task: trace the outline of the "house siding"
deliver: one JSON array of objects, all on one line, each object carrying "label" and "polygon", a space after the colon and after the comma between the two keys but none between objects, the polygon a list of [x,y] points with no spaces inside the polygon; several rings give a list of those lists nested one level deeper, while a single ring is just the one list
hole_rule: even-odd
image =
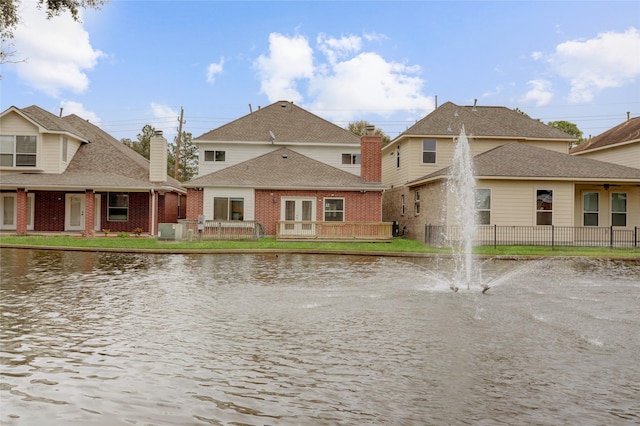
[{"label": "house siding", "polygon": [[620,146],[616,146],[605,149],[592,151],[583,152],[579,154],[575,154],[582,157],[589,158],[612,163],[629,167],[640,168],[640,141],[634,143]]},{"label": "house siding", "polygon": [[[38,136],[37,145],[37,161],[35,169],[42,167],[43,159],[43,142],[38,127],[32,124],[16,113],[12,112],[7,114],[0,119],[0,134],[7,135]],[[22,167],[18,168],[8,167],[0,168],[0,175],[5,174],[14,173],[25,170],[33,170],[33,167]]]},{"label": "house siding", "polygon": [[628,185],[624,185],[612,187],[606,191],[602,186],[586,185],[576,185],[576,189],[574,203],[576,207],[574,219],[575,226],[584,226],[583,218],[584,206],[584,199],[583,194],[586,192],[597,192],[599,195],[599,219],[598,226],[605,227],[611,226],[611,194],[615,192],[627,193],[627,224],[626,228],[640,227],[640,187]]}]

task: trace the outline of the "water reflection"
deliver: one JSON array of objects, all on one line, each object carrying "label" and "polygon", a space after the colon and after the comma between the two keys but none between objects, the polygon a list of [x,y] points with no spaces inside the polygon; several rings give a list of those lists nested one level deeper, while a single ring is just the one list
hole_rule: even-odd
[{"label": "water reflection", "polygon": [[488,261],[483,264],[481,281],[491,283],[492,291],[484,296],[478,291],[451,293],[448,280],[449,260],[342,256],[268,255],[159,255],[1,250],[1,331],[0,417],[2,424],[271,424],[626,424],[640,421],[640,367],[637,362],[640,344],[640,263],[590,260]]}]

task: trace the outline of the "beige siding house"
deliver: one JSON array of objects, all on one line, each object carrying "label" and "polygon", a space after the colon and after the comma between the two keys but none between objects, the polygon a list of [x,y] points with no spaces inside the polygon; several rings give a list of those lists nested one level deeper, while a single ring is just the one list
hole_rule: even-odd
[{"label": "beige siding house", "polygon": [[427,194],[419,194],[420,199],[416,201],[416,192],[410,188],[409,183],[438,172],[450,165],[453,157],[455,140],[463,127],[470,140],[471,155],[478,155],[509,143],[522,144],[568,155],[570,144],[577,139],[561,131],[550,127],[519,112],[504,107],[486,106],[462,106],[447,102],[416,123],[383,148],[382,157],[382,168],[383,182],[387,188],[383,197],[383,216],[384,220],[397,222],[400,228],[409,232],[409,236],[413,236],[424,218],[443,210],[442,200],[433,197],[440,191],[430,189]]},{"label": "beige siding house", "polygon": [[640,168],[640,117],[628,118],[628,120],[597,136],[592,138],[573,148],[570,152],[573,155],[600,160],[635,168]]}]

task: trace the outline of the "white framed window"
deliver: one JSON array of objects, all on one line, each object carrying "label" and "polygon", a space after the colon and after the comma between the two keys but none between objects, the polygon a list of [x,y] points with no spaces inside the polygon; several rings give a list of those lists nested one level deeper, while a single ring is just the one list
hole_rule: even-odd
[{"label": "white framed window", "polygon": [[345,215],[345,202],[344,198],[324,198],[324,221],[337,221],[341,222],[344,221]]},{"label": "white framed window", "polygon": [[396,148],[396,167],[399,168],[400,166],[400,148],[399,144]]},{"label": "white framed window", "polygon": [[405,203],[405,196],[403,193],[401,196],[401,215],[404,216],[405,214],[405,208],[406,210]]},{"label": "white framed window", "polygon": [[37,136],[3,135],[0,138],[0,167],[36,167],[37,151]]},{"label": "white framed window", "polygon": [[540,190],[536,190],[536,225],[553,225],[553,190],[545,189]]},{"label": "white framed window", "polygon": [[226,151],[214,150],[205,150],[204,153],[204,157],[205,162],[225,162],[226,160]]},{"label": "white framed window", "polygon": [[112,222],[123,222],[128,221],[129,211],[129,193],[125,192],[108,192],[108,208],[107,221]]},{"label": "white framed window", "polygon": [[491,189],[476,189],[475,194],[476,216],[476,223],[479,225],[491,225]]},{"label": "white framed window", "polygon": [[627,193],[615,193],[611,193],[611,226],[627,226]]},{"label": "white framed window", "polygon": [[422,139],[422,164],[436,164],[436,139]]},{"label": "white framed window", "polygon": [[342,156],[342,163],[343,165],[347,165],[349,164],[354,165],[361,164],[361,155],[357,153],[343,153]]},{"label": "white framed window", "polygon": [[590,226],[599,226],[599,192],[583,192],[583,226],[587,227]]},{"label": "white framed window", "polygon": [[415,190],[414,195],[414,210],[416,215],[419,215],[420,213],[420,192],[419,190]]},{"label": "white framed window", "polygon": [[[17,230],[17,193],[2,193],[0,196],[0,229],[9,230]],[[27,230],[34,230],[35,193],[27,193]]]},{"label": "white framed window", "polygon": [[213,220],[231,220],[240,221],[244,220],[244,198],[220,197],[214,197],[214,205]]}]

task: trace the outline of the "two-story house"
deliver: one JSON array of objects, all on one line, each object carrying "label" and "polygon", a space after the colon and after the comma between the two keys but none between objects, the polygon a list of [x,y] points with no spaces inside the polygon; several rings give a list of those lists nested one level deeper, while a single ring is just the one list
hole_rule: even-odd
[{"label": "two-story house", "polygon": [[0,229],[23,234],[29,232],[63,232],[80,233],[89,236],[107,229],[111,232],[146,233],[154,235],[160,222],[175,222],[186,215],[186,192],[178,181],[166,175],[167,142],[160,136],[153,138],[152,149],[158,161],[152,163],[118,141],[98,127],[75,115],[59,117],[37,106],[24,108],[11,107],[0,113]]},{"label": "two-story house", "polygon": [[501,107],[461,106],[448,102],[436,109],[383,148],[383,181],[390,189],[385,192],[383,202],[383,220],[397,220],[412,239],[425,240],[425,225],[448,225],[454,222],[451,194],[446,188],[456,140],[463,128],[468,138],[473,161],[476,184],[476,215],[478,225],[516,226],[618,226],[626,228],[640,225],[640,174],[638,169],[569,155],[569,147],[575,138],[516,111]]},{"label": "two-story house", "polygon": [[[265,235],[283,238],[330,238],[319,230],[332,225],[335,238],[377,238],[366,231],[367,236],[354,229],[365,224],[384,229],[383,238],[391,237],[389,224],[382,224],[381,205],[383,187],[381,180],[381,137],[374,135],[371,128],[368,135],[360,137],[287,101],[278,101],[193,139],[199,150],[199,176],[184,184],[188,189],[189,206],[187,215],[190,220],[204,214],[206,220],[225,221],[257,221],[264,225]],[[341,226],[338,232],[335,226],[349,224],[354,226]]]}]

